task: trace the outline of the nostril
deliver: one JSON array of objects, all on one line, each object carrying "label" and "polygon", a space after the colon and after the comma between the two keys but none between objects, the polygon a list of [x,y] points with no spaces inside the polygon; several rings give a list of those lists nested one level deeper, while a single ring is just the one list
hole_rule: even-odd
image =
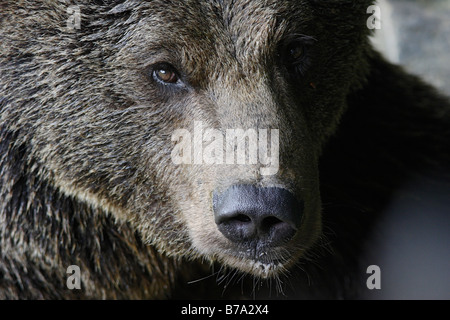
[{"label": "nostril", "polygon": [[216,223],[218,224],[243,223],[243,224],[252,222],[252,219],[247,215],[243,213],[237,212],[239,213],[230,212],[232,213],[225,213],[216,217]]},{"label": "nostril", "polygon": [[274,226],[280,223],[283,223],[283,221],[278,218],[274,216],[267,216],[269,217],[265,217],[261,222],[261,229],[265,230],[269,230]]},{"label": "nostril", "polygon": [[236,216],[231,219],[234,220],[245,223],[247,222],[251,222],[251,221],[250,217],[244,214],[237,214]]},{"label": "nostril", "polygon": [[238,211],[238,212],[225,213],[217,218],[216,216],[216,221],[218,228],[226,237],[235,242],[245,241],[251,239],[256,235],[257,231],[257,226],[254,220],[249,215],[242,213]]}]

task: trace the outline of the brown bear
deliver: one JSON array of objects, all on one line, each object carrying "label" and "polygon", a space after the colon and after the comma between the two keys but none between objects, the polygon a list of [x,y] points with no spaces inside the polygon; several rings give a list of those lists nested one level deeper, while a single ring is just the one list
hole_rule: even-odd
[{"label": "brown bear", "polygon": [[448,188],[450,108],[448,101],[428,85],[386,61],[370,46],[367,9],[373,1],[313,1],[184,0],[180,1],[91,0],[69,1],[43,0],[30,2],[0,1],[0,299],[123,298],[244,298],[248,297],[347,298],[358,297],[367,284],[361,274],[370,233],[403,184],[413,178],[440,180]]}]

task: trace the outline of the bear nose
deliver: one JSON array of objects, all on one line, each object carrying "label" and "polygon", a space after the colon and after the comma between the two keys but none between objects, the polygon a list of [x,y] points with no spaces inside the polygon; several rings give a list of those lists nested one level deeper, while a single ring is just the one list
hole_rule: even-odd
[{"label": "bear nose", "polygon": [[303,205],[298,202],[292,193],[285,189],[277,187],[258,187],[250,185],[234,185],[219,195],[215,193],[213,197],[213,206],[216,224],[223,235],[234,243],[254,243],[255,240],[262,245],[274,247],[287,242],[294,236],[301,223]]}]

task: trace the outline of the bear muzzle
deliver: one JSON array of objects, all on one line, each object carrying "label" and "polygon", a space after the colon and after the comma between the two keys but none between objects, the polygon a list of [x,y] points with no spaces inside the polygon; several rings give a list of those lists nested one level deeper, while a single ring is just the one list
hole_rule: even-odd
[{"label": "bear muzzle", "polygon": [[229,240],[234,244],[241,248],[253,248],[259,251],[279,247],[289,242],[295,235],[301,224],[303,208],[303,203],[298,201],[292,193],[285,189],[277,187],[258,187],[251,185],[235,185],[230,187],[221,194],[214,193],[213,202],[214,217],[219,231]]}]

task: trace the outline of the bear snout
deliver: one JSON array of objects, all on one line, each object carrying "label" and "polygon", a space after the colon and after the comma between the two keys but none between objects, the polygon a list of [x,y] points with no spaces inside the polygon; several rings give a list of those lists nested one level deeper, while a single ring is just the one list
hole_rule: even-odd
[{"label": "bear snout", "polygon": [[221,194],[215,193],[213,197],[213,205],[215,221],[220,232],[229,240],[236,245],[248,247],[258,247],[271,248],[283,245],[290,241],[295,235],[300,226],[302,220],[303,204],[297,200],[291,192],[285,189],[277,187],[258,187],[251,185],[235,185],[230,187]]}]

